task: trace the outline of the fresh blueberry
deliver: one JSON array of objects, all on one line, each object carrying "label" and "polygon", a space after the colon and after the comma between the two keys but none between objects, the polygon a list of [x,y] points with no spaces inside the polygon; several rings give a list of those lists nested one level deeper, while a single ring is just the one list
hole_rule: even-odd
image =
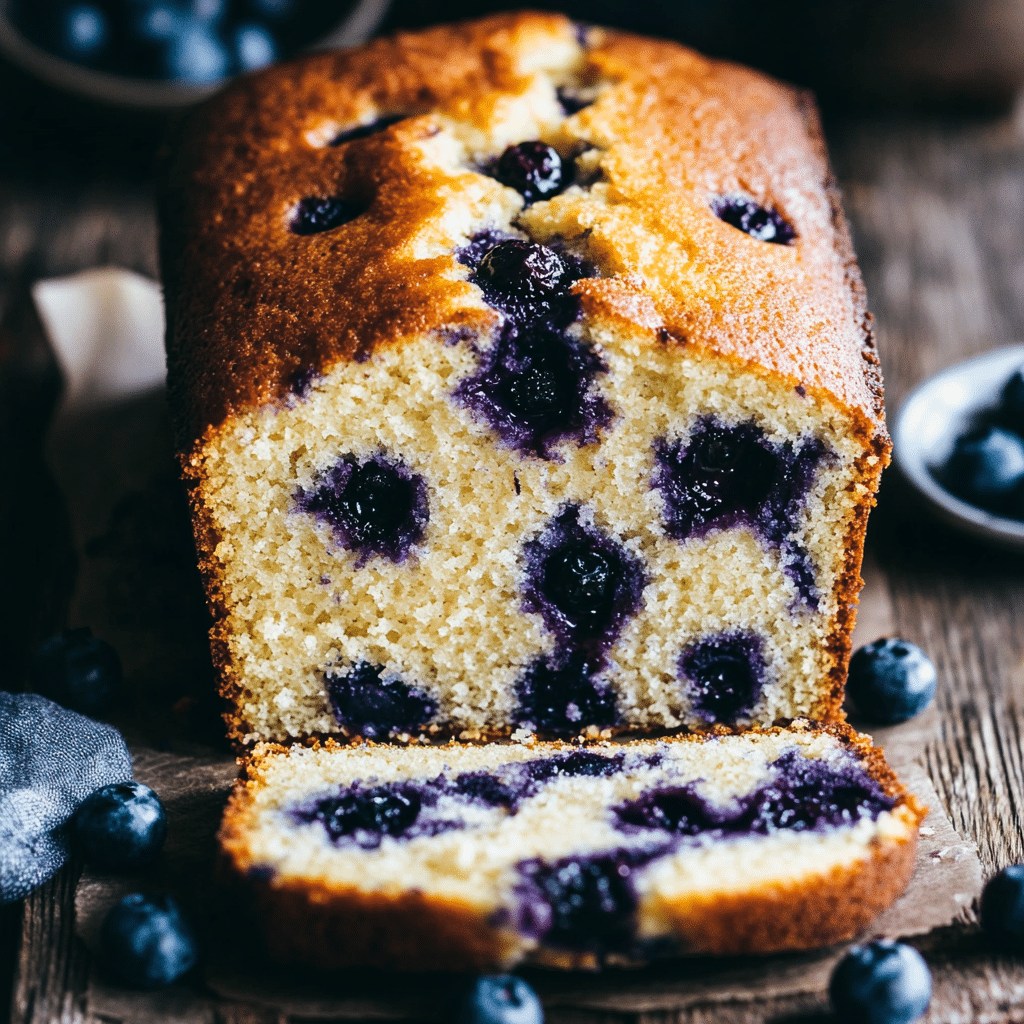
[{"label": "fresh blueberry", "polygon": [[941,473],[942,482],[953,493],[971,503],[985,506],[1007,496],[1024,482],[1024,440],[1008,431],[989,424],[972,430],[958,438],[952,452]]},{"label": "fresh blueberry", "polygon": [[899,638],[883,638],[862,647],[851,657],[847,687],[847,692],[860,715],[873,722],[885,725],[907,721],[925,709],[934,697],[937,681],[936,670],[929,658],[915,645]]},{"label": "fresh blueberry", "polygon": [[928,966],[918,951],[907,945],[890,941],[877,941],[853,947],[837,965],[832,975],[829,990],[831,1004],[839,1019],[850,1024],[909,1024],[923,1014],[929,1005],[931,994],[931,978]]},{"label": "fresh blueberry", "polygon": [[166,838],[167,822],[163,805],[154,791],[141,783],[127,782],[104,786],[91,794],[77,809],[73,825],[76,842],[87,863],[106,870],[130,870],[152,862],[159,854]]},{"label": "fresh blueberry", "polygon": [[508,147],[497,162],[494,175],[500,182],[517,190],[529,204],[556,194],[563,185],[563,165],[559,154],[550,146],[538,141],[530,141]]},{"label": "fresh blueberry", "polygon": [[299,201],[293,209],[289,223],[290,231],[300,235],[310,235],[328,231],[347,223],[363,212],[361,207],[335,197],[308,197]]},{"label": "fresh blueberry", "polygon": [[185,29],[186,17],[183,11],[174,4],[158,4],[141,4],[132,6],[128,28],[133,37],[144,42],[161,42],[168,41]]},{"label": "fresh blueberry", "polygon": [[777,211],[763,207],[750,198],[741,194],[733,194],[714,198],[711,203],[712,211],[724,222],[746,233],[756,240],[781,244],[789,244],[796,236],[792,227]]},{"label": "fresh blueberry", "polygon": [[197,21],[193,21],[179,34],[175,34],[170,38],[166,56],[166,76],[179,81],[197,84],[205,84],[217,82],[226,76],[230,69],[230,56],[225,46],[211,29]]},{"label": "fresh blueberry", "polygon": [[455,1024],[543,1024],[544,1014],[540,1001],[533,988],[520,978],[510,975],[494,975],[478,977],[469,990],[458,1003],[454,1017]]},{"label": "fresh blueberry", "polygon": [[504,312],[518,323],[527,324],[552,316],[559,321],[566,319],[561,308],[566,302],[568,288],[577,277],[569,263],[550,247],[515,239],[510,239],[498,243],[486,253],[471,279],[481,287],[487,302]]},{"label": "fresh blueberry", "polygon": [[90,716],[101,713],[111,705],[121,688],[123,678],[121,664],[117,654],[110,645],[92,635],[88,627],[69,630],[48,639],[32,654],[29,665],[29,679],[32,690],[70,709]]},{"label": "fresh blueberry", "polygon": [[101,944],[106,968],[113,978],[131,989],[156,989],[171,984],[192,969],[198,958],[197,944],[192,932],[174,900],[165,895],[132,894],[125,897],[109,911],[102,925]]},{"label": "fresh blueberry", "polygon": [[226,15],[228,4],[227,0],[191,0],[189,7],[189,15],[193,20],[209,25],[219,22]]},{"label": "fresh blueberry", "polygon": [[277,59],[277,46],[271,33],[265,28],[256,24],[250,23],[239,26],[234,32],[234,51],[239,67],[244,71],[256,70],[271,64]]},{"label": "fresh blueberry", "polygon": [[1001,870],[986,883],[981,897],[980,916],[982,928],[997,945],[1005,950],[1017,953],[1024,951],[1024,865],[1012,865]]}]

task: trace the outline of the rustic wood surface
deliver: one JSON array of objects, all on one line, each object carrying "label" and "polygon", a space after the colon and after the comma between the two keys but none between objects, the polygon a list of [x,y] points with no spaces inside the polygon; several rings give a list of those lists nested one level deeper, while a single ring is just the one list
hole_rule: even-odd
[{"label": "rustic wood surface", "polygon": [[[64,618],[72,560],[64,511],[39,455],[43,424],[54,399],[53,368],[24,303],[25,280],[110,263],[155,275],[155,227],[146,174],[160,126],[106,120],[45,95],[9,69],[0,67],[0,497],[0,630],[10,686],[17,689],[26,651]],[[891,416],[913,384],[949,364],[992,347],[1024,341],[1024,117],[1020,111],[970,118],[879,117],[831,122],[828,134],[878,327]],[[925,763],[954,826],[978,844],[987,873],[1024,858],[1024,558],[984,547],[927,519],[891,470],[868,535],[877,599],[892,627],[927,650],[939,667],[937,730],[927,743]],[[121,1018],[93,1016],[85,1001],[88,955],[72,931],[75,869],[72,865],[18,907],[0,909],[0,1022],[9,1007],[11,1024],[112,1024],[137,1020],[127,1001]],[[1024,1021],[1024,961],[992,953],[972,923],[918,942],[932,965],[935,991],[928,1022]],[[750,1004],[709,1005],[670,1014],[637,1014],[637,1024],[734,1024],[828,1021],[827,1003],[821,994]],[[158,1023],[271,1024],[277,1013],[195,994],[169,997]],[[617,1015],[555,1011],[556,1024],[598,1024]]]}]

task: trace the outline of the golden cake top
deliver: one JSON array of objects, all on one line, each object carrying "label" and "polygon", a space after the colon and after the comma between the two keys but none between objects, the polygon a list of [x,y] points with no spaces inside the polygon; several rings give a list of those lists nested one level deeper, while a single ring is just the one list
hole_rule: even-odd
[{"label": "golden cake top", "polygon": [[[167,164],[162,198],[163,266],[167,291],[169,383],[184,449],[234,414],[285,398],[313,374],[431,331],[441,340],[500,323],[458,256],[477,235],[509,231],[569,248],[597,269],[572,285],[590,322],[626,328],[644,344],[697,346],[755,365],[849,411],[865,439],[883,434],[880,378],[860,281],[810,99],[753,71],[704,58],[676,44],[579,26],[558,15],[516,13],[373,41],[355,50],[312,55],[239,81],[194,113]],[[486,173],[508,145],[539,138],[576,163],[578,184],[524,209],[523,196]],[[714,204],[730,196],[746,196],[764,210],[777,211],[796,234],[788,245],[761,241],[719,218]],[[302,203],[333,199],[345,223],[313,234],[295,231]]]}]

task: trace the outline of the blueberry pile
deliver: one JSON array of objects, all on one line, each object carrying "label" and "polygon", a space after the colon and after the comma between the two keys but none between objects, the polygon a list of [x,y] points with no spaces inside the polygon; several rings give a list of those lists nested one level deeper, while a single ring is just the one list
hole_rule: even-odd
[{"label": "blueberry pile", "polygon": [[80,65],[117,75],[200,84],[216,82],[232,74],[258,69],[322,37],[339,22],[350,3],[343,0],[84,0],[58,0],[42,3],[31,0],[15,0],[11,5],[12,20],[25,37],[46,51]]},{"label": "blueberry pile", "polygon": [[950,455],[945,463],[932,469],[933,475],[944,488],[968,503],[996,515],[1024,521],[1024,370],[1017,370],[1005,385],[996,406],[982,412],[957,439]]}]

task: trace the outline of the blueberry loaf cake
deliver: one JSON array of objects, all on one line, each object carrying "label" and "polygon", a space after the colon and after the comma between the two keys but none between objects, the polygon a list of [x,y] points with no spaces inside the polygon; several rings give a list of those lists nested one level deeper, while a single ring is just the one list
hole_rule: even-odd
[{"label": "blueberry loaf cake", "polygon": [[237,744],[319,737],[561,737],[839,718],[867,514],[888,453],[878,368],[861,284],[811,101],[749,70],[708,60],[675,44],[582,27],[556,15],[514,14],[375,41],[354,51],[312,55],[239,82],[193,115],[165,169],[162,246],[168,317],[169,387],[213,622],[212,645]]},{"label": "blueberry loaf cake", "polygon": [[902,789],[869,741],[844,727],[795,726],[577,746],[557,741],[525,745],[380,746],[258,747],[232,797],[220,833],[228,865],[252,893],[274,954],[328,968],[353,965],[450,970],[508,966],[524,960],[565,968],[642,962],[660,955],[754,953],[808,948],[851,938],[902,892],[911,874],[921,808]]}]

